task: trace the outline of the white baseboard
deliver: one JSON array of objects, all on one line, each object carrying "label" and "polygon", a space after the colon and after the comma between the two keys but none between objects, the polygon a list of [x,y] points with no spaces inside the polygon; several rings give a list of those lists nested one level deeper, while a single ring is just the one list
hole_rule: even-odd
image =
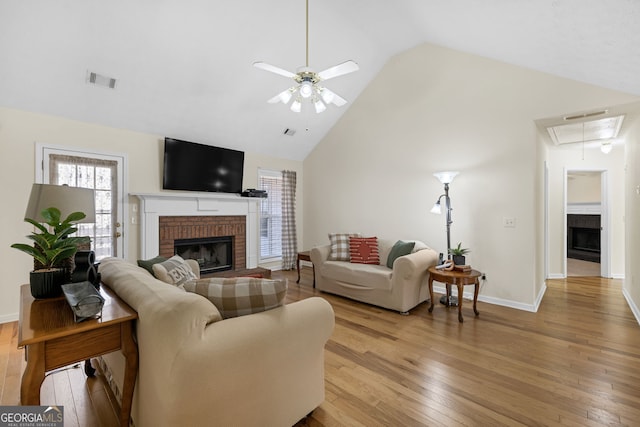
[{"label": "white baseboard", "polygon": [[548,277],[550,279],[564,279],[567,277],[563,274],[557,273],[550,273]]},{"label": "white baseboard", "polygon": [[533,311],[537,312],[539,308],[542,301],[543,297],[546,292],[547,288],[546,286],[546,282],[543,282],[542,286],[538,295],[535,301],[535,310]]},{"label": "white baseboard", "polygon": [[[520,310],[532,312],[537,312],[537,305],[525,304],[514,301],[493,297],[478,295],[478,301],[485,302],[492,304],[503,306]],[[433,291],[442,294],[446,294],[446,288],[443,286],[434,286]],[[469,300],[473,300],[473,292],[469,292],[463,291],[463,298]],[[452,286],[452,289],[456,289],[456,286]],[[544,291],[540,294],[544,295]],[[543,297],[539,296],[540,300]]]},{"label": "white baseboard", "polygon": [[18,313],[16,313],[12,314],[4,315],[0,316],[0,324],[14,322],[14,321],[18,321],[19,316]]},{"label": "white baseboard", "polygon": [[640,324],[640,310],[632,299],[627,291],[623,286],[622,291],[623,295],[625,298],[631,310],[635,317],[637,322]]},{"label": "white baseboard", "polygon": [[619,279],[624,280],[625,276],[624,273],[622,274],[612,274],[612,278],[615,279]]}]

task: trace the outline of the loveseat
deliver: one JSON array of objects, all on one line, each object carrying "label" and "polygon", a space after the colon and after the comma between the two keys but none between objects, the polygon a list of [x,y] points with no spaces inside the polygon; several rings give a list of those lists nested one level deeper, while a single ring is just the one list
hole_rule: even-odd
[{"label": "loveseat", "polygon": [[[310,257],[315,269],[316,288],[322,291],[346,297],[351,299],[400,312],[405,315],[413,308],[422,302],[429,299],[428,280],[428,268],[437,264],[438,254],[423,243],[418,241],[400,241],[385,239],[377,239],[377,247],[380,261],[376,264],[355,263],[350,260],[331,260],[332,244],[311,248]],[[389,269],[387,262],[394,246],[397,244],[414,242],[408,253],[393,259]]]},{"label": "loveseat", "polygon": [[[136,336],[139,350],[139,370],[133,398],[132,417],[135,427],[180,426],[291,426],[324,402],[324,346],[333,331],[334,315],[330,304],[317,296],[258,313],[224,319],[214,304],[204,297],[158,280],[146,270],[121,259],[108,258],[100,262],[102,281],[137,312]],[[124,358],[119,351],[102,356],[101,365],[112,387],[121,390],[124,370]]]}]

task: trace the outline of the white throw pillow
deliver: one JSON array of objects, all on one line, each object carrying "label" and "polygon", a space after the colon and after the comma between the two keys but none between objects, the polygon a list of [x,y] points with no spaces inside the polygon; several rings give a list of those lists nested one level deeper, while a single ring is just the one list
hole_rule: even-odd
[{"label": "white throw pillow", "polygon": [[178,286],[190,280],[195,280],[197,278],[190,266],[182,257],[176,255],[163,262],[155,264],[152,267],[154,274],[156,278],[166,283]]}]

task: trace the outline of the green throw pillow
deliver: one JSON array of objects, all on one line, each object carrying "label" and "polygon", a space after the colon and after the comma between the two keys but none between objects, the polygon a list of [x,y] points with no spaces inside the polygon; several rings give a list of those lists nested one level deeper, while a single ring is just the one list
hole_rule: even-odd
[{"label": "green throw pillow", "polygon": [[406,242],[399,240],[394,245],[391,249],[388,256],[387,261],[387,268],[393,268],[393,264],[395,260],[399,257],[410,254],[414,248],[415,242]]},{"label": "green throw pillow", "polygon": [[160,263],[166,261],[167,259],[163,257],[159,256],[158,256],[148,260],[137,260],[137,264],[138,266],[143,268],[153,275],[153,270],[152,268],[154,264]]}]

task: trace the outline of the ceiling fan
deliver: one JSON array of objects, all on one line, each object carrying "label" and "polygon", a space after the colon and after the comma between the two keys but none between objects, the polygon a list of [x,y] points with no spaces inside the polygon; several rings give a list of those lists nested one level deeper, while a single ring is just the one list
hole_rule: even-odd
[{"label": "ceiling fan", "polygon": [[290,109],[295,112],[300,112],[302,107],[302,102],[309,101],[314,105],[317,114],[326,110],[326,104],[333,104],[339,107],[345,105],[347,101],[327,88],[320,85],[321,82],[356,71],[360,68],[354,61],[349,60],[319,72],[313,71],[309,66],[309,0],[306,0],[306,66],[298,68],[296,73],[291,72],[264,62],[254,62],[254,67],[280,75],[288,78],[292,78],[297,84],[283,91],[267,101],[269,103],[276,103],[281,102],[287,105],[291,99],[295,99],[291,104]]}]

